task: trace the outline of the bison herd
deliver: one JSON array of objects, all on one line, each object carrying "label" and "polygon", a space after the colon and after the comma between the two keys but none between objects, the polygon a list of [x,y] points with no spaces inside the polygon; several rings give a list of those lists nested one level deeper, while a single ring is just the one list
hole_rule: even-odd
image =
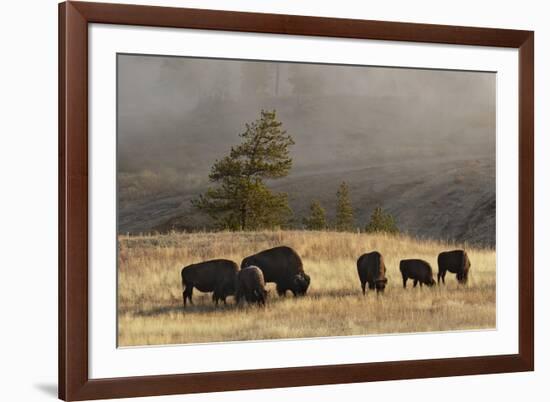
[{"label": "bison herd", "polygon": [[[212,260],[186,266],[180,271],[183,290],[183,305],[186,306],[188,301],[192,304],[193,289],[212,294],[212,299],[217,306],[220,300],[226,303],[227,296],[234,296],[237,305],[242,300],[264,306],[267,296],[266,283],[270,282],[275,283],[278,296],[285,296],[288,290],[295,296],[304,296],[310,284],[310,276],[304,272],[302,260],[295,250],[286,246],[280,246],[243,258],[240,268],[234,261],[223,259]],[[376,251],[360,255],[357,261],[357,270],[363,294],[365,294],[367,283],[369,289],[383,292],[388,282],[383,255]],[[466,284],[471,264],[465,250],[455,250],[440,253],[438,257],[438,266],[437,283],[444,282],[447,271],[455,274],[459,283]],[[417,284],[431,286],[436,283],[433,276],[432,268],[428,262],[420,259],[406,259],[400,261],[399,267],[405,289],[408,279],[412,279],[414,288]]]}]

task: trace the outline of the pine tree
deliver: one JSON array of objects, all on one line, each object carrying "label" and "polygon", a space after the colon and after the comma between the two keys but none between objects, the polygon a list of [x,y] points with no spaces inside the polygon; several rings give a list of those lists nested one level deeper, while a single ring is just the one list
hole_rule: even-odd
[{"label": "pine tree", "polygon": [[294,143],[293,138],[282,129],[282,123],[277,120],[275,111],[262,111],[259,119],[246,125],[245,131],[239,135],[242,140],[241,144],[231,148],[229,155],[220,160],[216,160],[210,171],[209,181],[218,185],[209,189],[192,202],[193,206],[206,213],[222,228],[233,230],[252,230],[278,227],[287,223],[291,214],[286,193],[274,193],[264,184],[264,179],[277,179],[287,176],[292,166],[292,159],[289,154],[289,149]]},{"label": "pine tree", "polygon": [[321,205],[319,201],[313,201],[310,206],[310,214],[308,218],[304,218],[303,222],[305,226],[308,230],[323,230],[327,228],[326,213],[325,209]]},{"label": "pine tree", "polygon": [[339,231],[353,231],[355,228],[354,218],[354,214],[351,202],[349,196],[349,189],[347,184],[345,181],[341,183],[337,192],[337,199],[336,222],[336,229]]},{"label": "pine tree", "polygon": [[366,226],[364,231],[372,233],[377,232],[383,232],[392,234],[399,233],[399,230],[396,224],[394,217],[390,214],[383,211],[381,207],[377,207],[373,212],[370,218],[370,222]]}]

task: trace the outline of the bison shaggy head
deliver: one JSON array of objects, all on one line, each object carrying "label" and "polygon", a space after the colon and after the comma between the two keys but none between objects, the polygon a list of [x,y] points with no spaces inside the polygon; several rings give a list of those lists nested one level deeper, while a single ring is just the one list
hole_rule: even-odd
[{"label": "bison shaggy head", "polygon": [[310,282],[310,276],[304,273],[299,273],[301,274],[296,275],[293,280],[293,290],[296,295],[300,295],[301,296],[305,295],[309,286]]},{"label": "bison shaggy head", "polygon": [[376,281],[375,286],[378,292],[383,292],[385,289],[386,285],[389,279],[385,278]]},{"label": "bison shaggy head", "polygon": [[462,272],[460,272],[457,274],[457,278],[458,282],[462,284],[466,284],[468,281],[468,272],[466,271]]}]

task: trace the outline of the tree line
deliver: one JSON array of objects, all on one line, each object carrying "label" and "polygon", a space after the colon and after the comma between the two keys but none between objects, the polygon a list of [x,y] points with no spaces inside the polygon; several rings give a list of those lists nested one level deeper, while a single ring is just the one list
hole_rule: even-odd
[{"label": "tree line", "polygon": [[[293,214],[288,202],[288,194],[270,190],[266,184],[266,180],[274,180],[289,176],[293,161],[290,155],[290,148],[294,143],[293,137],[282,128],[282,123],[277,120],[276,111],[262,110],[258,119],[245,125],[245,129],[240,135],[241,144],[231,147],[229,154],[223,158],[214,162],[209,174],[209,181],[215,185],[191,202],[196,209],[208,215],[220,229],[240,231],[281,228],[288,227],[291,223]],[[302,224],[307,230],[322,230],[333,229],[339,231],[358,231],[347,183],[343,180],[336,193],[336,208],[335,221],[331,223],[327,221],[326,211],[318,200],[313,200],[310,206],[309,215],[303,219]],[[399,231],[393,216],[376,207],[364,229],[368,232],[382,232],[395,233]]]},{"label": "tree line", "polygon": [[[310,205],[309,210],[309,215],[302,220],[304,227],[309,230],[322,230],[333,229],[337,231],[355,231],[359,230],[354,216],[354,212],[349,195],[349,187],[345,181],[340,184],[336,194],[337,199],[336,208],[336,217],[333,225],[328,221],[326,211],[318,200],[314,200]],[[373,211],[368,222],[362,230],[366,232],[384,232],[394,234],[399,233],[395,218],[390,214],[385,212],[378,206]]]}]

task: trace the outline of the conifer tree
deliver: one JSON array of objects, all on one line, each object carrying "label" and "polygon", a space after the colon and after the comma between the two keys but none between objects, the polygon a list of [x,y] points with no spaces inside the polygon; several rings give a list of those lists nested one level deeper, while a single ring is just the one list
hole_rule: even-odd
[{"label": "conifer tree", "polygon": [[341,183],[337,192],[337,199],[336,222],[336,229],[339,231],[352,231],[355,229],[355,225],[354,214],[351,202],[349,196],[349,189],[347,184],[345,181]]},{"label": "conifer tree", "polygon": [[399,233],[399,230],[396,224],[394,217],[390,214],[383,211],[381,207],[376,207],[371,215],[369,223],[365,226],[365,231],[370,233],[379,232],[383,232],[392,234]]},{"label": "conifer tree", "polygon": [[310,208],[310,215],[303,220],[305,227],[309,230],[323,230],[327,228],[326,213],[325,209],[321,205],[319,201],[316,200],[311,203]]},{"label": "conifer tree", "polygon": [[239,135],[242,141],[239,145],[231,148],[229,155],[220,160],[216,160],[210,171],[209,178],[210,182],[216,184],[191,202],[197,209],[208,214],[221,228],[233,230],[254,230],[284,226],[289,220],[291,213],[286,193],[276,193],[271,191],[263,181],[267,179],[273,180],[287,176],[292,166],[292,159],[289,153],[294,142],[292,138],[282,127],[282,123],[277,120],[275,111],[262,110],[259,119],[251,123],[246,124],[244,132]]}]

